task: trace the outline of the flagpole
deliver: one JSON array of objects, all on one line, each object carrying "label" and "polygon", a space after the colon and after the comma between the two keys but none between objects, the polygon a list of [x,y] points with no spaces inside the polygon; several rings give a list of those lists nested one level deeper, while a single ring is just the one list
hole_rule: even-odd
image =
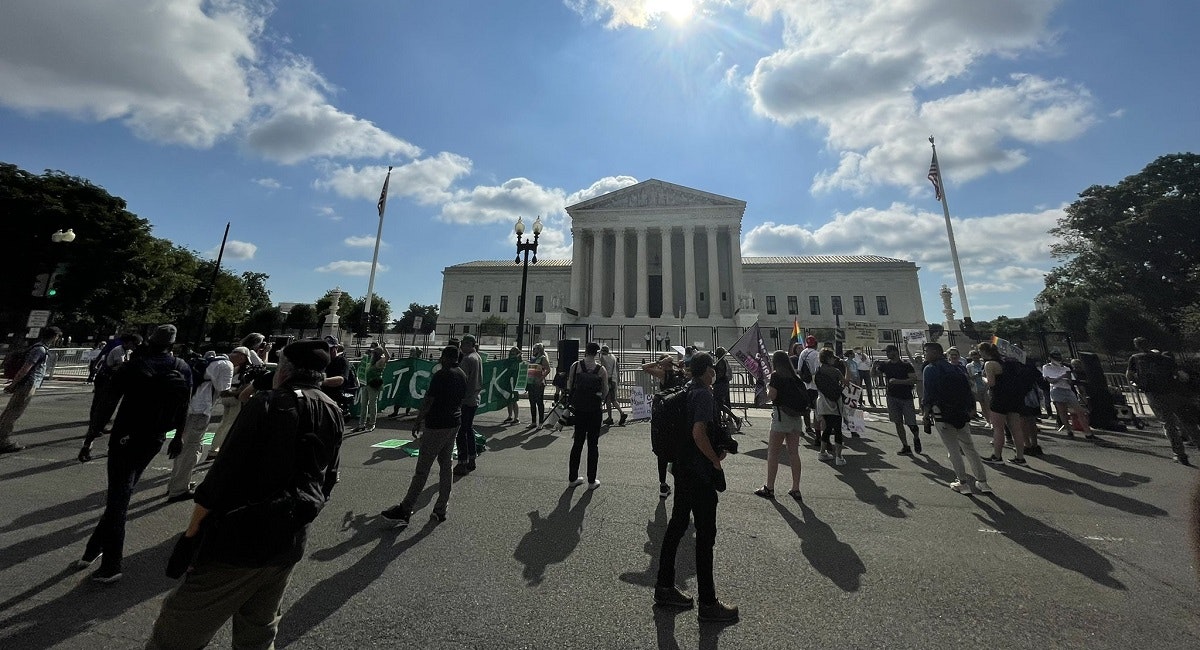
[{"label": "flagpole", "polygon": [[931,134],[929,141],[933,150],[933,160],[931,164],[931,172],[937,170],[936,181],[938,194],[942,204],[952,259],[956,278],[958,291],[964,319],[971,319],[970,312],[965,290],[964,282],[957,250],[945,190],[937,161],[935,139]]},{"label": "flagpole", "polygon": [[367,295],[363,314],[368,334],[370,333],[370,316],[373,304],[373,292],[385,211],[388,188],[392,166],[389,166],[388,171],[378,205],[379,220],[371,268]]}]

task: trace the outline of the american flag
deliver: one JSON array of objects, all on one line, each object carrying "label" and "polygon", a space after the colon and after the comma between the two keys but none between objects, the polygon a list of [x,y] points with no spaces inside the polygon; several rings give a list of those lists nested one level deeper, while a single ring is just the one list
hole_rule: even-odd
[{"label": "american flag", "polygon": [[390,173],[393,167],[389,166],[388,172],[383,187],[380,198],[377,205],[380,218],[384,216],[386,205],[388,192],[388,188],[390,180]]},{"label": "american flag", "polygon": [[942,200],[942,184],[939,167],[936,155],[934,151],[932,158],[927,178],[932,182],[935,190],[935,200]]}]

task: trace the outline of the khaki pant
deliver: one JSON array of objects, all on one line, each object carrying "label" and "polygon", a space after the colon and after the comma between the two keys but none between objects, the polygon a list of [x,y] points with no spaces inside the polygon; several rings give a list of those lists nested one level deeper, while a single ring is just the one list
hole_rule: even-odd
[{"label": "khaki pant", "polygon": [[241,649],[257,648],[272,649],[281,617],[280,603],[294,565],[250,568],[212,562],[202,564],[186,575],[183,581],[165,600],[146,647],[150,650],[185,649],[201,648],[208,644],[229,619],[233,619],[232,646]]},{"label": "khaki pant", "polygon": [[210,452],[214,454],[218,453],[222,445],[224,440],[237,417],[240,412],[241,402],[237,397],[221,397],[219,400],[223,410],[221,420],[215,432],[212,446]]},{"label": "khaki pant", "polygon": [[210,420],[210,415],[206,413],[195,414],[188,414],[183,431],[177,431],[175,436],[181,436],[182,442],[182,451],[174,460],[171,476],[168,485],[168,497],[172,497],[188,492],[191,481],[192,472],[203,456],[202,440]]},{"label": "khaki pant", "polygon": [[986,471],[979,455],[974,445],[969,424],[962,427],[956,427],[944,422],[937,422],[936,427],[941,438],[949,453],[951,463],[957,478],[961,482],[966,482],[967,477],[963,459],[964,455],[970,464],[971,474],[976,480],[986,482]]},{"label": "khaki pant", "polygon": [[33,387],[33,383],[30,381],[17,386],[11,394],[9,401],[0,417],[0,446],[7,445],[15,423],[24,413],[36,391]]}]

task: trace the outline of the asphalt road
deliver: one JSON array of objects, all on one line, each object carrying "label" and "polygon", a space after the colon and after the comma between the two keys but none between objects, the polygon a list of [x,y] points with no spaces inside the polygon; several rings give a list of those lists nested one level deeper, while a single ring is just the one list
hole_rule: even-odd
[{"label": "asphalt road", "polygon": [[[491,441],[475,473],[456,482],[447,523],[426,525],[431,487],[407,531],[388,530],[377,514],[400,499],[416,462],[400,450],[371,447],[382,440],[407,438],[406,421],[386,420],[378,431],[345,439],[341,483],[313,528],[306,558],[292,574],[277,646],[295,648],[990,648],[1200,648],[1200,586],[1189,546],[1187,498],[1199,472],[1170,462],[1170,449],[1159,431],[1106,434],[1102,445],[1044,435],[1045,456],[1024,467],[989,468],[994,497],[967,497],[947,489],[952,476],[941,441],[926,440],[925,455],[912,459],[894,455],[899,446],[887,422],[869,422],[869,435],[853,444],[844,468],[817,461],[813,449],[802,449],[804,505],[786,498],[787,467],[781,469],[776,503],[751,494],[764,481],[767,411],[751,411],[753,421],[740,438],[743,453],[726,461],[729,484],[718,513],[716,576],[719,596],[741,607],[741,622],[725,627],[697,623],[694,612],[672,613],[651,607],[651,587],[670,504],[659,499],[646,422],[612,429],[601,437],[600,489],[567,488],[568,435],[500,427],[501,413],[485,414],[476,424]],[[125,579],[113,586],[98,586],[67,567],[79,555],[104,505],[104,456],[82,466],[74,460],[91,395],[80,385],[57,385],[40,393],[16,429],[26,451],[0,458],[0,648],[141,648],[172,581],[162,576],[166,556],[190,514],[190,504],[165,504],[166,455],[153,462],[135,493],[127,529]],[[695,590],[691,532],[680,552],[679,577]],[[230,646],[228,625],[213,646]]]}]

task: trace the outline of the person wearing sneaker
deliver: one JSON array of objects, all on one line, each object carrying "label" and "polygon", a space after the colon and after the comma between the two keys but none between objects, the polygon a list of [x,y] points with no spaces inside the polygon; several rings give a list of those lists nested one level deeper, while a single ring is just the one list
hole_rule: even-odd
[{"label": "person wearing sneaker", "polygon": [[439,361],[440,368],[432,377],[413,427],[414,435],[424,426],[426,430],[420,438],[420,447],[415,470],[406,495],[401,503],[380,513],[383,519],[397,527],[407,526],[414,504],[426,485],[432,464],[436,460],[439,465],[439,495],[433,507],[433,515],[439,521],[444,521],[453,482],[452,469],[452,452],[461,420],[462,401],[467,389],[466,375],[459,367],[459,351],[457,347],[449,346],[443,348]]},{"label": "person wearing sneaker", "polygon": [[462,337],[460,344],[460,367],[466,376],[467,390],[462,402],[460,427],[457,434],[458,465],[453,469],[456,475],[465,475],[476,469],[476,445],[473,426],[474,418],[480,404],[480,395],[482,388],[482,360],[476,348],[476,338],[469,333]]},{"label": "person wearing sneaker", "polygon": [[173,553],[172,564],[184,570],[182,581],[164,600],[148,643],[149,649],[202,648],[233,617],[232,648],[274,648],[282,602],[293,567],[304,557],[309,525],[324,507],[337,481],[337,466],[345,426],[339,404],[319,389],[331,357],[329,344],[321,339],[293,342],[280,352],[272,390],[257,393],[244,405],[217,460],[197,489],[189,522]]},{"label": "person wearing sneaker", "polygon": [[978,350],[985,361],[984,370],[985,380],[989,387],[990,423],[993,429],[993,450],[986,462],[1001,463],[1006,429],[1013,435],[1015,456],[1011,462],[1018,465],[1026,464],[1025,456],[1026,438],[1024,425],[1020,415],[1025,408],[1025,397],[1031,387],[1031,381],[1027,379],[1023,381],[1021,376],[1023,364],[1011,359],[1002,360],[997,346],[989,342],[978,344]]},{"label": "person wearing sneaker", "polygon": [[823,348],[819,354],[820,365],[813,381],[818,387],[818,397],[814,413],[822,419],[823,426],[820,459],[825,460],[833,460],[836,466],[844,466],[846,462],[842,455],[843,450],[842,417],[842,392],[847,380],[847,368],[836,365],[840,362],[833,349]]},{"label": "person wearing sneaker", "polygon": [[577,481],[583,447],[586,442],[588,448],[587,469],[587,480],[590,490],[600,486],[597,479],[598,451],[598,441],[601,428],[601,417],[608,384],[608,375],[598,357],[600,346],[593,341],[586,345],[584,358],[574,363],[568,372],[567,385],[568,398],[575,416],[573,443],[570,451],[568,481]]},{"label": "person wearing sneaker", "polygon": [[[674,359],[671,355],[662,355],[658,361],[644,364],[642,370],[658,381],[658,391],[664,391],[683,384],[685,380],[676,367]],[[671,488],[667,482],[668,462],[665,458],[657,457],[657,463],[658,477],[660,485],[659,495],[662,500],[671,494]]]},{"label": "person wearing sneaker", "polygon": [[617,426],[625,426],[627,415],[617,400],[617,387],[619,376],[618,368],[619,364],[618,359],[611,353],[610,348],[606,345],[601,347],[599,359],[607,374],[607,389],[605,397],[606,417],[603,424],[610,426],[614,424],[612,416],[612,409],[616,408],[619,414],[619,421]]},{"label": "person wearing sneaker", "polygon": [[217,355],[207,365],[202,377],[195,377],[197,385],[190,402],[188,418],[184,427],[178,431],[168,446],[168,455],[174,461],[167,489],[168,503],[192,500],[192,474],[198,463],[204,458],[203,441],[218,396],[231,388],[234,376],[249,363],[249,350],[244,347],[237,347],[227,355]]},{"label": "person wearing sneaker", "polygon": [[805,386],[798,376],[786,352],[778,349],[771,356],[772,371],[766,395],[773,405],[767,455],[767,472],[766,483],[754,494],[767,499],[773,499],[775,479],[777,475],[780,455],[786,441],[791,477],[791,489],[788,494],[796,499],[800,499],[801,458],[799,452],[799,441],[803,431],[802,414],[808,410],[808,394]]},{"label": "person wearing sneaker", "polygon": [[383,346],[376,346],[369,350],[364,362],[369,364],[366,371],[362,402],[364,408],[360,426],[356,427],[358,431],[370,432],[374,431],[377,425],[379,402],[384,383],[384,374],[389,355]]},{"label": "person wearing sneaker", "polygon": [[107,489],[105,509],[86,545],[81,559],[74,564],[77,569],[87,569],[100,557],[100,569],[91,577],[94,581],[109,584],[121,578],[126,519],[132,492],[146,467],[162,448],[167,430],[181,430],[186,420],[191,391],[191,371],[187,363],[171,355],[170,348],[176,338],[176,327],[164,324],[155,330],[144,345],[133,352],[132,357],[113,373],[108,385],[120,402],[109,439],[107,463]]},{"label": "person wearing sneaker", "polygon": [[8,402],[0,415],[0,454],[19,452],[25,447],[10,439],[16,422],[24,413],[33,397],[41,386],[45,376],[49,354],[48,348],[60,339],[62,333],[58,327],[41,327],[38,338],[24,354],[24,360],[9,383],[2,390],[10,395]]},{"label": "person wearing sneaker", "polygon": [[676,586],[676,558],[679,545],[689,525],[689,520],[694,519],[696,531],[695,560],[699,606],[698,618],[703,621],[734,622],[738,617],[738,607],[724,604],[717,599],[713,572],[718,496],[718,486],[725,484],[721,463],[727,452],[713,449],[711,428],[717,413],[711,386],[715,378],[712,357],[704,352],[693,356],[691,363],[692,380],[688,400],[688,421],[692,423],[691,435],[682,434],[676,461],[673,465],[676,487],[671,517],[662,541],[654,597],[655,603],[661,606],[688,609],[693,606],[693,599]]},{"label": "person wearing sneaker", "polygon": [[968,376],[949,362],[944,356],[941,344],[934,342],[924,344],[925,356],[928,362],[923,371],[924,399],[922,405],[925,424],[934,424],[947,450],[957,479],[949,486],[958,493],[970,493],[972,489],[968,476],[965,472],[963,457],[970,463],[975,492],[992,493],[986,481],[986,471],[973,442],[969,423],[974,412],[975,398]]},{"label": "person wearing sneaker", "polygon": [[901,359],[898,346],[889,345],[884,349],[887,359],[878,364],[878,369],[884,380],[889,419],[895,426],[897,436],[903,446],[898,453],[902,455],[911,455],[914,450],[909,447],[904,429],[906,425],[913,436],[913,446],[918,454],[922,452],[913,402],[917,374],[912,364]]},{"label": "person wearing sneaker", "polygon": [[1189,462],[1181,434],[1188,427],[1183,418],[1187,408],[1187,397],[1184,391],[1186,373],[1180,370],[1174,358],[1152,349],[1149,340],[1144,337],[1137,337],[1132,341],[1137,352],[1129,358],[1125,377],[1145,395],[1150,408],[1161,420],[1165,434],[1171,445],[1175,462],[1188,466]]}]

